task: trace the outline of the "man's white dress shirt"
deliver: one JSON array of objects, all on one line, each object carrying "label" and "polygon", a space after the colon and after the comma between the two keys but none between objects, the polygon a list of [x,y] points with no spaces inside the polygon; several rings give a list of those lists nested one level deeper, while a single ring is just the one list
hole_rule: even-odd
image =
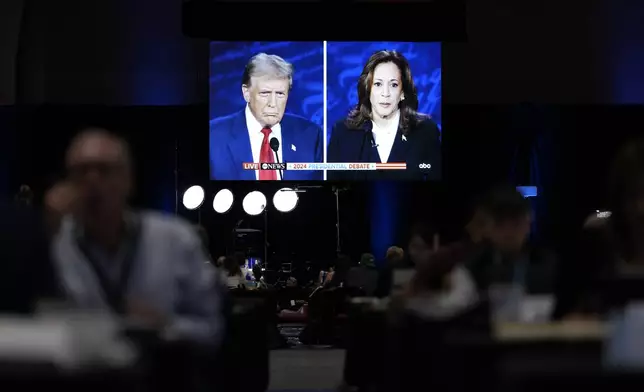
[{"label": "man's white dress shirt", "polygon": [[[253,161],[255,163],[260,163],[260,156],[261,148],[264,138],[262,131],[264,127],[254,116],[250,110],[251,109],[247,106],[245,110],[245,115],[247,128],[252,151]],[[279,123],[271,127],[271,132],[269,135],[269,140],[274,137],[280,142],[280,147],[278,151],[279,162],[283,162],[282,155],[282,144],[281,126]],[[256,179],[259,180],[259,170],[255,170]],[[281,178],[279,173],[276,172],[276,177],[278,180]],[[277,162],[277,160],[274,156],[274,161]]]}]

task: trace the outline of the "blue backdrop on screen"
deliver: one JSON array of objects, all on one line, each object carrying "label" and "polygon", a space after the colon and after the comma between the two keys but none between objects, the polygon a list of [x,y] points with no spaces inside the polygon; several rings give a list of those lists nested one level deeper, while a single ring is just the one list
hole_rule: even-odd
[{"label": "blue backdrop on screen", "polygon": [[323,60],[323,42],[210,42],[210,119],[228,115],[242,110],[245,106],[241,90],[241,81],[245,66],[252,56],[261,52],[278,55],[294,65],[295,70],[292,90],[289,95],[286,112],[302,116],[323,127],[323,79],[324,75]]},{"label": "blue backdrop on screen", "polygon": [[431,115],[440,127],[441,121],[441,43],[367,42],[327,42],[327,140],[329,140],[333,124],[347,116],[349,110],[357,104],[357,81],[369,57],[375,52],[381,50],[395,50],[403,54],[409,62],[415,84],[418,90],[419,112]]}]

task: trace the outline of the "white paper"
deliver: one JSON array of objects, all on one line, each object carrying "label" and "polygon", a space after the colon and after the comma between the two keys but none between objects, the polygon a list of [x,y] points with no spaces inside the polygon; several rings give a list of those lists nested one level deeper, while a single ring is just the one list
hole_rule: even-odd
[{"label": "white paper", "polygon": [[612,320],[612,330],[606,343],[605,352],[605,361],[608,366],[615,367],[637,369],[644,369],[644,302],[635,302],[626,306],[622,314],[614,314]]},{"label": "white paper", "polygon": [[522,298],[520,306],[520,322],[525,323],[546,323],[550,321],[551,316],[554,306],[554,297],[551,295],[527,295]]}]

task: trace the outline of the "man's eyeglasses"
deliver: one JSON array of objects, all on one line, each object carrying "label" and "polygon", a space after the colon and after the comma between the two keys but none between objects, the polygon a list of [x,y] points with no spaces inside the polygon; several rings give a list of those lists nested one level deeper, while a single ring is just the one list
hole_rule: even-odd
[{"label": "man's eyeglasses", "polygon": [[77,178],[75,179],[81,178],[93,172],[103,177],[106,176],[110,176],[124,171],[125,167],[122,163],[101,162],[84,163],[72,165],[68,167],[68,174],[71,179]]}]

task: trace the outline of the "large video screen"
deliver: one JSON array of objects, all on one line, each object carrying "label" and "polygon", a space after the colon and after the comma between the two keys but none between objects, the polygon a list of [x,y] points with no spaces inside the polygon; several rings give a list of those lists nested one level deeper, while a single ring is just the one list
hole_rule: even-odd
[{"label": "large video screen", "polygon": [[212,180],[247,180],[288,181],[439,180],[441,175],[441,44],[436,42],[416,43],[394,42],[210,42],[210,175]]}]

